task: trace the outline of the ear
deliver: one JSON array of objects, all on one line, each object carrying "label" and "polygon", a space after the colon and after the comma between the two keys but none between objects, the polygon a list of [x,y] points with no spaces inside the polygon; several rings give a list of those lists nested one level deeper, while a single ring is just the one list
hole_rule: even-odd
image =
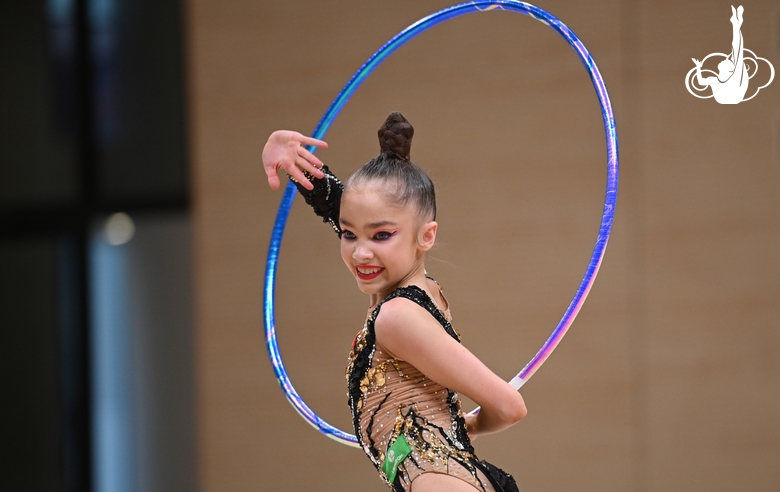
[{"label": "ear", "polygon": [[430,250],[434,245],[436,239],[436,235],[438,227],[438,223],[434,221],[429,221],[421,226],[418,237],[418,243],[420,250],[424,252]]}]

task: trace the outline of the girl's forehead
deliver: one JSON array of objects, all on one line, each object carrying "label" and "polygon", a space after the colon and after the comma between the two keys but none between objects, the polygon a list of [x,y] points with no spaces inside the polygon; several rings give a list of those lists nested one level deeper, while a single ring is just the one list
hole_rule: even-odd
[{"label": "girl's forehead", "polygon": [[352,223],[374,222],[376,220],[401,219],[415,214],[411,207],[402,207],[395,203],[383,187],[370,184],[347,188],[342,195],[340,212],[343,218]]},{"label": "girl's forehead", "polygon": [[388,201],[388,191],[386,187],[378,183],[369,182],[347,187],[343,193],[342,198],[347,197],[353,200],[361,200],[374,201],[379,200],[384,201]]}]

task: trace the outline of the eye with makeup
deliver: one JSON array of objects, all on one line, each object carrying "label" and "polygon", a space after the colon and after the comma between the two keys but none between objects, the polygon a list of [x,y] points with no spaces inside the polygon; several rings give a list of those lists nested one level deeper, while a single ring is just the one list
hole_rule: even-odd
[{"label": "eye with makeup", "polygon": [[383,241],[389,239],[396,234],[397,231],[389,232],[391,231],[378,231],[373,237],[374,240]]},{"label": "eye with makeup", "polygon": [[[372,240],[380,241],[384,241],[389,239],[395,235],[398,231],[378,231],[372,236]],[[356,234],[351,231],[347,230],[342,230],[341,237],[342,239],[350,241],[357,239]]]}]

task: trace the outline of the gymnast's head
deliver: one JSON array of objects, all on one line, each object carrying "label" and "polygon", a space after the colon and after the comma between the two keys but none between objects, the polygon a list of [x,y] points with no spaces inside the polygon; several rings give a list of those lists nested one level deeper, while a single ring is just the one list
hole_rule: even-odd
[{"label": "gymnast's head", "polygon": [[433,221],[436,217],[436,205],[434,185],[426,173],[419,167],[410,161],[410,150],[414,129],[400,112],[392,112],[378,131],[380,154],[364,165],[348,179],[345,191],[368,185],[375,185],[383,188],[387,199],[398,207],[414,206],[421,221]]},{"label": "gymnast's head", "polygon": [[[358,230],[368,230],[363,226],[390,222],[397,225],[404,220],[415,228],[411,232],[425,251],[432,246],[436,231],[436,206],[434,186],[429,176],[409,159],[411,143],[414,132],[413,126],[399,113],[395,112],[390,114],[378,132],[381,153],[364,165],[347,180],[341,202],[340,220],[345,239],[350,240]],[[394,234],[398,227],[392,226],[380,228]],[[379,239],[387,235],[380,234]]]}]

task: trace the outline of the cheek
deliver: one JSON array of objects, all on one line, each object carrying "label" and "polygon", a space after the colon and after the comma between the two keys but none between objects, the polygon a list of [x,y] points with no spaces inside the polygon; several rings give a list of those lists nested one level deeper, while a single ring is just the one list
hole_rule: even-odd
[{"label": "cheek", "polygon": [[351,271],[352,266],[351,261],[352,253],[352,249],[346,241],[342,240],[340,247],[341,256],[343,261]]}]

